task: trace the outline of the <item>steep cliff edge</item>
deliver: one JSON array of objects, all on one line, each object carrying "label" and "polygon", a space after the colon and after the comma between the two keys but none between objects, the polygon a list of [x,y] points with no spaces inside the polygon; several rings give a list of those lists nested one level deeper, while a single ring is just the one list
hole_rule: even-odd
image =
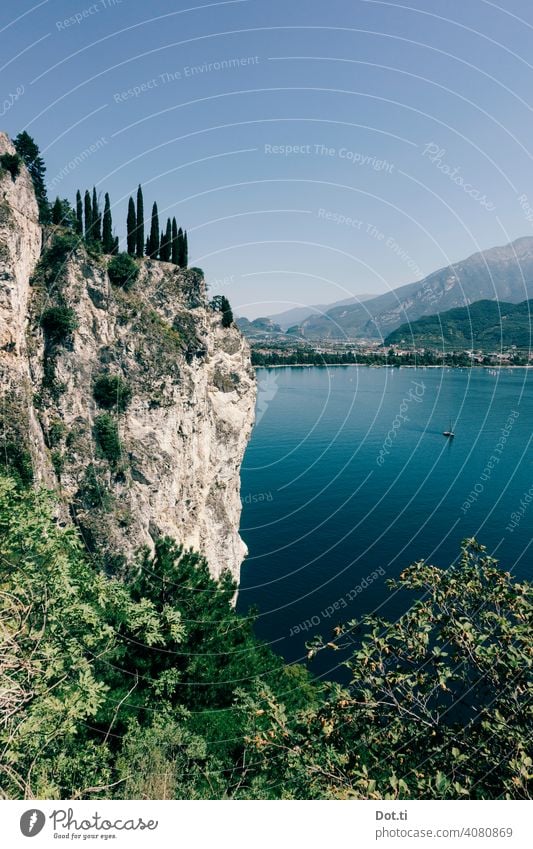
[{"label": "steep cliff edge", "polygon": [[[107,270],[111,258],[90,250],[69,231],[54,227],[45,232],[45,249],[40,259],[41,232],[31,180],[23,167],[17,177],[0,173],[0,375],[2,379],[0,429],[2,460],[26,480],[30,477],[58,490],[63,519],[77,523],[89,549],[98,554],[107,568],[118,569],[142,545],[152,546],[158,536],[167,535],[207,556],[212,575],[229,568],[237,579],[246,549],[238,533],[241,508],[239,485],[240,465],[254,420],[255,382],[247,344],[235,326],[223,328],[220,314],[209,307],[202,273],[147,259],[138,261],[138,279],[125,285],[112,285]],[[0,135],[0,154],[14,151],[7,137]]]},{"label": "steep cliff edge", "polygon": [[[42,431],[35,417],[32,402],[33,393],[27,353],[26,326],[31,293],[30,278],[41,253],[42,236],[37,204],[30,176],[25,168],[21,168],[18,174],[13,176],[0,166],[0,461],[10,466],[25,483],[32,479],[32,457],[43,456],[45,449]],[[5,134],[0,133],[0,155],[15,155],[15,148]],[[35,478],[50,485],[53,481],[39,467],[35,471]]]}]

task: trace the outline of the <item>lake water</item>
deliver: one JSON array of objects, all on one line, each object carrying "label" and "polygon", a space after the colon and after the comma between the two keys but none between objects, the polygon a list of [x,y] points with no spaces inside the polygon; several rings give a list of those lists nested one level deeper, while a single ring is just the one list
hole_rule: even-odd
[{"label": "lake water", "polygon": [[[404,593],[392,595],[384,583],[409,564],[423,558],[444,567],[455,561],[462,538],[475,535],[501,562],[502,567],[521,577],[531,577],[531,531],[533,516],[533,468],[531,446],[533,415],[533,370],[437,369],[339,367],[258,369],[258,420],[242,466],[242,534],[250,553],[242,567],[238,607],[244,613],[252,604],[259,608],[256,632],[289,661],[304,659],[306,640],[314,633],[329,634],[334,625],[376,610],[389,618],[401,614],[409,604]],[[313,667],[317,674],[337,677],[336,669],[327,667],[338,658],[329,656]],[[456,438],[448,441],[442,434],[452,421]]]}]

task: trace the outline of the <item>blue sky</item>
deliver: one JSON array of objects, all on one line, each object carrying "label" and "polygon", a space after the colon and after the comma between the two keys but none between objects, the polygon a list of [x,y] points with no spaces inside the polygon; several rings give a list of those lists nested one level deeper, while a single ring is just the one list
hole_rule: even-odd
[{"label": "blue sky", "polygon": [[162,216],[174,215],[189,232],[191,264],[203,267],[213,292],[225,292],[238,313],[254,317],[297,305],[330,302],[363,292],[380,292],[411,281],[474,252],[533,233],[533,9],[527,0],[467,0],[408,0],[404,3],[355,0],[242,0],[238,2],[89,0],[3,0],[0,16],[2,95],[0,128],[13,135],[25,128],[35,137],[45,156],[50,192],[73,199],[77,188],[93,187],[110,192],[117,232],[123,239],[128,195],[142,182],[147,210],[156,199]]}]

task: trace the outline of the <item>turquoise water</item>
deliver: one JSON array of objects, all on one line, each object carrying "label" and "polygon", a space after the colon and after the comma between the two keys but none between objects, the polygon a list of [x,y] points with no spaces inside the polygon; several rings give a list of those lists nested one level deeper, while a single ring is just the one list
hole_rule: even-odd
[{"label": "turquoise water", "polygon": [[[250,553],[242,568],[239,609],[260,608],[256,631],[290,662],[303,658],[305,641],[312,633],[328,634],[335,624],[375,610],[388,617],[400,615],[409,603],[404,594],[392,595],[384,583],[411,563],[422,558],[445,567],[456,558],[462,538],[475,536],[518,577],[531,577],[531,531],[533,516],[533,465],[531,455],[533,411],[533,371],[520,369],[491,372],[483,370],[340,367],[258,369],[258,420],[242,466],[242,534]],[[451,441],[441,435],[451,422],[457,435]],[[317,674],[336,674],[323,663],[315,668]]]}]

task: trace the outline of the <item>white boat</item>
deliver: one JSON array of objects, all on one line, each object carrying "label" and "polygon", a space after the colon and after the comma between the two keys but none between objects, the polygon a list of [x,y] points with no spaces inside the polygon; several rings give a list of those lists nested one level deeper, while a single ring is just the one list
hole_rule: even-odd
[{"label": "white boat", "polygon": [[445,437],[449,439],[453,439],[455,435],[454,430],[453,432],[452,423],[450,419],[450,423],[449,430],[444,431],[443,434]]}]

